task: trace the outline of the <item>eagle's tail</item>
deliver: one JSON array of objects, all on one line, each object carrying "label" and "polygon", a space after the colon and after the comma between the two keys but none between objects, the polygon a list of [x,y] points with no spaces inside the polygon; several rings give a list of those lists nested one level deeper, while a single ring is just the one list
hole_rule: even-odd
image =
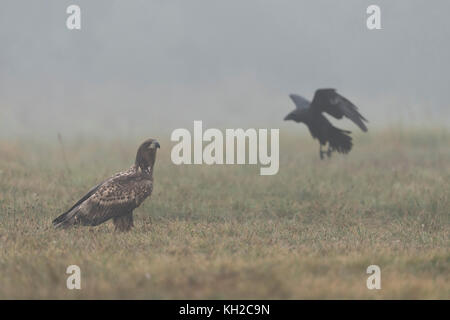
[{"label": "eagle's tail", "polygon": [[78,224],[80,224],[81,221],[78,219],[79,217],[78,213],[80,212],[80,208],[81,204],[85,201],[95,192],[96,192],[101,184],[99,184],[93,188],[67,211],[56,218],[52,222],[54,227],[57,228],[66,228],[73,225]]},{"label": "eagle's tail", "polygon": [[328,139],[330,147],[340,153],[347,153],[351,150],[352,146],[352,138],[349,134],[352,132],[346,130],[342,130],[331,125],[330,128],[329,135]]},{"label": "eagle's tail", "polygon": [[78,207],[74,209],[70,210],[62,214],[53,220],[52,223],[55,228],[66,228],[71,226],[77,224],[78,220],[77,218],[76,220],[76,215],[78,211]]}]

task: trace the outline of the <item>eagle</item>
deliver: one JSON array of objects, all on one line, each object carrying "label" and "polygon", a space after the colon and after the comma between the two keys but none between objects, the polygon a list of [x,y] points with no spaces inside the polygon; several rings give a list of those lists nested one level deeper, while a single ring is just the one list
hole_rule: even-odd
[{"label": "eagle", "polygon": [[138,149],[136,157],[135,164],[125,171],[118,173],[94,187],[67,211],[52,221],[55,228],[65,228],[76,225],[91,226],[96,226],[112,219],[115,227],[115,231],[129,231],[133,226],[133,210],[141,205],[144,200],[151,195],[153,187],[153,172],[157,150],[161,145],[154,139],[148,139],[142,143]]},{"label": "eagle", "polygon": [[[325,153],[329,158],[334,151],[346,154],[352,149],[352,139],[350,135],[350,131],[344,130],[334,127],[326,117],[322,113],[324,112],[338,119],[345,117],[354,122],[362,131],[367,132],[368,130],[364,122],[369,122],[358,112],[358,108],[354,104],[344,97],[337,93],[335,89],[316,89],[312,102],[296,94],[290,94],[289,96],[296,105],[296,109],[287,115],[284,120],[292,120],[296,122],[303,122],[308,128],[313,138],[318,139],[320,144],[319,155],[322,160]],[[328,151],[322,149],[328,142]]]}]

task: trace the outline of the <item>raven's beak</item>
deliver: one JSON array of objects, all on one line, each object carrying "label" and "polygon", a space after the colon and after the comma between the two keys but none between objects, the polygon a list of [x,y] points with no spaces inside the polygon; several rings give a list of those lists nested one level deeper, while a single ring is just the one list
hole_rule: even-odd
[{"label": "raven's beak", "polygon": [[291,113],[290,113],[284,117],[284,121],[292,119],[291,118]]}]

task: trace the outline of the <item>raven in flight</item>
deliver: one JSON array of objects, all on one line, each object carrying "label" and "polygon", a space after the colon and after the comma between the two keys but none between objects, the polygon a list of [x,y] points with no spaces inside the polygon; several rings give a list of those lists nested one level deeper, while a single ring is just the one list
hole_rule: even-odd
[{"label": "raven in flight", "polygon": [[[354,104],[344,97],[338,94],[335,89],[317,89],[311,103],[304,98],[295,94],[290,94],[290,97],[296,105],[296,109],[287,115],[283,120],[292,120],[296,122],[302,122],[306,124],[313,138],[318,139],[320,144],[320,158],[323,159],[325,153],[329,158],[334,150],[340,153],[348,153],[352,147],[352,139],[350,135],[351,132],[334,127],[322,113],[325,112],[334,117],[340,119],[344,116],[352,120],[364,133],[368,130],[363,121],[368,122],[358,111],[358,109]],[[328,143],[328,150],[323,152],[322,147]]]}]

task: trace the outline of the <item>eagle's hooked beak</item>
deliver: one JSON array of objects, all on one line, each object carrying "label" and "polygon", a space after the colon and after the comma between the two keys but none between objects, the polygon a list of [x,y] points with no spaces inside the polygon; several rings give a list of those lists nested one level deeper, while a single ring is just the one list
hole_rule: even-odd
[{"label": "eagle's hooked beak", "polygon": [[160,148],[160,146],[159,142],[155,141],[153,143],[155,149],[158,148]]}]

